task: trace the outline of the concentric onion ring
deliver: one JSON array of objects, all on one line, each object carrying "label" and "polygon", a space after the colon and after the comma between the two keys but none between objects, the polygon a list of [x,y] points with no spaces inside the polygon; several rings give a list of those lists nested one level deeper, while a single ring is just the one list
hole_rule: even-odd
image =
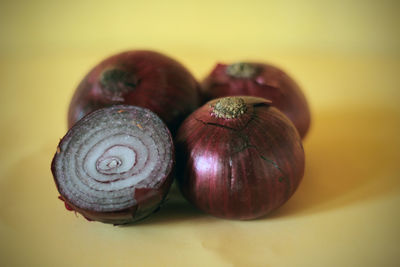
[{"label": "concentric onion ring", "polygon": [[86,116],[71,128],[65,137],[61,140],[52,164],[52,171],[57,187],[62,198],[70,208],[79,212],[89,219],[118,224],[135,221],[146,216],[158,208],[165,196],[171,184],[174,159],[174,150],[171,136],[169,130],[157,115],[147,109],[131,106],[119,105],[98,110]]}]

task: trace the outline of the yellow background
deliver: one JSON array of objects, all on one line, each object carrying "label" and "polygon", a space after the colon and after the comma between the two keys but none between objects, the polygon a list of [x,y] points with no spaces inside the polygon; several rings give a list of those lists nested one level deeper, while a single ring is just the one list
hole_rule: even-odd
[{"label": "yellow background", "polygon": [[[400,53],[399,22],[400,6],[397,1],[210,1],[0,1],[0,266],[400,266],[400,126],[399,89]],[[180,60],[201,80],[218,61],[229,62],[246,59],[270,62],[287,70],[304,89],[313,111],[313,126],[304,144],[307,159],[304,179],[295,195],[280,209],[269,216],[258,220],[245,222],[216,219],[194,209],[173,189],[170,200],[161,211],[142,223],[126,227],[116,227],[86,220],[65,210],[57,195],[50,171],[50,163],[58,141],[66,133],[66,113],[69,101],[75,87],[88,70],[106,56],[125,50],[141,48],[158,50]]]}]

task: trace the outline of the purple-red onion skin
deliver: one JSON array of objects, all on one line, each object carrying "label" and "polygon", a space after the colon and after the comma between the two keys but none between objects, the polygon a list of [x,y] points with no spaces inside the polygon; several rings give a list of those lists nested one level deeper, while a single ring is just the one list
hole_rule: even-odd
[{"label": "purple-red onion skin", "polygon": [[[150,109],[163,119],[172,132],[174,132],[183,119],[200,105],[200,93],[199,84],[190,72],[181,64],[175,60],[162,54],[156,52],[143,50],[135,50],[121,53],[110,57],[106,59],[93,68],[83,79],[76,90],[71,101],[68,114],[68,124],[69,128],[86,114],[97,109],[116,104],[123,104],[134,105]],[[102,83],[105,73],[111,70],[118,70],[112,77],[108,87]],[[106,88],[114,88],[111,90]]]},{"label": "purple-red onion skin", "polygon": [[204,80],[201,85],[205,102],[206,101],[217,98],[228,96],[238,96],[243,95],[260,97],[271,100],[273,105],[285,114],[293,123],[298,130],[301,137],[304,138],[309,130],[311,119],[310,110],[305,96],[297,83],[282,70],[272,65],[260,63],[247,63],[256,67],[258,71],[253,77],[247,78],[236,78],[227,74],[227,69],[228,65],[224,64],[218,64]]},{"label": "purple-red onion skin", "polygon": [[[116,211],[112,212],[100,212],[83,209],[73,204],[69,200],[62,196],[58,196],[65,204],[66,209],[70,211],[74,211],[79,213],[85,218],[89,221],[97,221],[110,224],[119,225],[127,224],[136,222],[141,220],[151,215],[152,213],[157,211],[162,203],[165,199],[172,184],[173,176],[169,175],[163,184],[160,185],[160,189],[148,189],[147,188],[148,192],[140,197],[136,195],[136,198],[139,204],[126,209]],[[136,190],[137,195],[138,190]]]},{"label": "purple-red onion skin", "polygon": [[305,160],[300,136],[292,123],[286,116],[264,99],[251,97],[242,97],[247,104],[248,111],[237,119],[229,119],[217,118],[211,115],[211,106],[216,100],[209,102],[190,115],[182,124],[176,137],[178,181],[184,196],[193,204],[205,212],[217,217],[246,220],[262,217],[284,204],[296,190],[303,176]]}]

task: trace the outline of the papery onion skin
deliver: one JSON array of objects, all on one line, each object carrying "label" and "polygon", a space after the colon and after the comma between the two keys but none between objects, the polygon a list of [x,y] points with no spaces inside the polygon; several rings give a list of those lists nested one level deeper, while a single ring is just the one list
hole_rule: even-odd
[{"label": "papery onion skin", "polygon": [[284,71],[274,66],[268,64],[252,62],[240,62],[229,65],[225,64],[217,64],[208,76],[203,81],[201,85],[203,94],[205,101],[226,96],[236,96],[245,95],[265,98],[272,101],[273,106],[277,107],[281,111],[291,120],[298,130],[301,137],[304,138],[309,130],[311,119],[310,109],[305,96],[297,83]]},{"label": "papery onion skin", "polygon": [[205,212],[218,217],[245,220],[259,218],[269,213],[282,205],[290,198],[297,188],[304,174],[304,152],[299,134],[290,120],[281,112],[271,105],[270,101],[260,98],[242,96],[247,109],[244,113],[235,118],[228,119],[218,118],[214,115],[213,107],[220,99],[210,101],[190,115],[182,124],[178,131],[176,138],[178,181],[184,196],[194,205]]},{"label": "papery onion skin", "polygon": [[171,135],[167,127],[159,117],[151,111],[140,107],[124,105],[117,105],[93,111],[76,123],[61,140],[57,148],[51,167],[55,183],[60,194],[59,198],[65,202],[66,208],[80,213],[87,219],[118,225],[136,222],[148,216],[159,209],[168,192],[173,180],[175,157],[174,147]]},{"label": "papery onion skin", "polygon": [[183,119],[200,105],[200,93],[199,84],[190,72],[181,64],[175,60],[158,52],[143,50],[133,50],[114,55],[104,60],[93,68],[83,79],[76,90],[70,104],[68,115],[68,126],[70,127],[85,115],[94,110],[108,106],[118,104],[124,104],[140,106],[150,109],[163,119],[172,132],[174,132]]}]

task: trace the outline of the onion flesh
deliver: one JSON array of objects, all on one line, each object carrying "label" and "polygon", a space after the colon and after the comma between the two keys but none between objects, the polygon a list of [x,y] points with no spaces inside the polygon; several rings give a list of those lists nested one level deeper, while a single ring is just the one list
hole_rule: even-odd
[{"label": "onion flesh", "polygon": [[107,223],[122,224],[133,222],[146,217],[157,209],[167,194],[172,181],[172,173],[174,162],[174,148],[169,130],[159,117],[149,110],[135,106],[117,105],[116,106],[100,109],[84,117],[74,125],[60,142],[52,163],[52,172],[59,192],[67,207],[80,213],[86,218]]}]

